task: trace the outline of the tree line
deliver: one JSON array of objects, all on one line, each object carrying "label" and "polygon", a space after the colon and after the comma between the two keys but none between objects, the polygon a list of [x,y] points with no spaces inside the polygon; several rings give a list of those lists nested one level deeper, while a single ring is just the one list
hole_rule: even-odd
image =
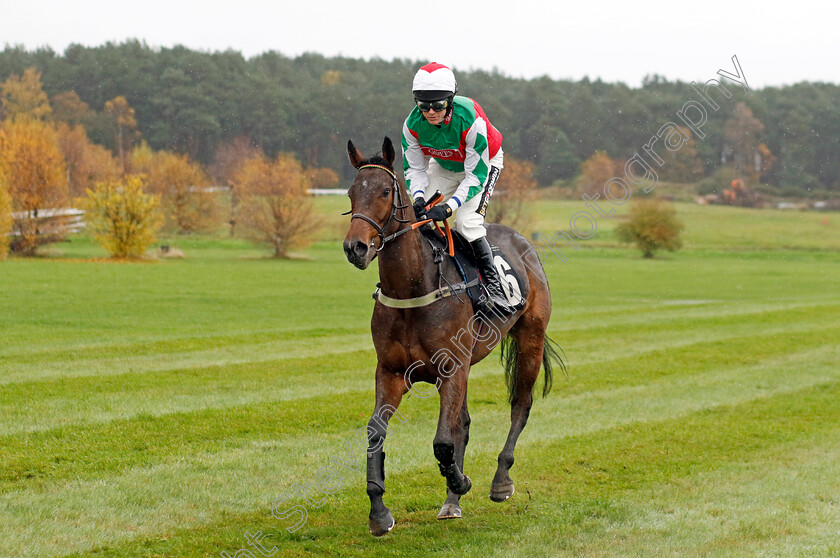
[{"label": "tree line", "polygon": [[[270,160],[261,149],[241,137],[217,149],[215,162],[207,169],[184,154],[151,148],[145,140],[138,141],[136,112],[121,95],[105,102],[103,111],[97,115],[73,90],[50,97],[44,91],[40,73],[32,66],[19,75],[11,74],[0,87],[0,261],[11,251],[32,256],[41,245],[59,241],[79,227],[78,218],[83,212],[67,206],[77,204],[87,211],[85,220],[95,238],[116,258],[141,258],[161,227],[177,233],[216,232],[225,221],[231,231],[274,246],[274,257],[287,257],[290,248],[307,244],[308,235],[318,226],[307,191],[314,185],[339,181],[332,169],[305,169],[293,154],[282,152]],[[84,122],[95,125],[99,120],[106,125],[116,146],[115,153],[90,140]]]},{"label": "tree line", "polygon": [[[106,101],[102,111],[92,110],[73,90],[48,96],[36,67],[28,67],[21,75],[11,74],[0,86],[0,260],[8,250],[30,256],[42,245],[57,241],[87,225],[92,233],[115,258],[141,258],[161,227],[173,233],[218,233],[224,222],[231,236],[235,233],[273,246],[275,258],[288,257],[290,248],[305,246],[320,223],[309,197],[310,189],[337,185],[339,177],[333,169],[304,167],[294,153],[280,152],[271,158],[246,135],[217,146],[211,164],[204,165],[185,154],[152,148],[138,131],[137,112],[122,95]],[[514,225],[523,217],[523,203],[537,187],[532,164],[509,157],[506,163],[512,171],[496,185],[503,194],[488,215],[489,220]],[[86,126],[103,128],[115,146],[113,151],[91,141]]]},{"label": "tree line", "polygon": [[[380,145],[383,135],[398,136],[411,105],[410,84],[415,70],[426,61],[371,59],[367,60],[306,54],[292,58],[272,51],[247,59],[236,51],[204,52],[181,47],[155,48],[135,40],[92,47],[72,45],[61,54],[48,49],[29,50],[7,46],[0,54],[0,82],[34,67],[41,74],[45,93],[52,99],[73,94],[90,109],[81,116],[92,141],[118,153],[126,139],[114,135],[106,103],[122,95],[133,111],[135,140],[142,138],[152,149],[178,152],[207,166],[219,160],[221,151],[239,141],[248,141],[272,157],[284,152],[294,153],[305,167],[333,169],[345,181],[353,174],[343,155],[348,137],[359,145]],[[584,163],[602,154],[619,161],[631,158],[685,102],[698,96],[688,83],[649,75],[639,88],[596,80],[515,79],[496,72],[455,69],[461,94],[476,98],[504,137],[505,152],[531,164],[541,187],[578,177]],[[679,164],[663,166],[669,180],[691,182],[713,178],[725,168],[738,170],[738,177],[780,195],[837,195],[840,185],[840,84],[806,82],[784,87],[767,87],[747,93],[733,85],[733,98],[708,115],[705,138],[693,138],[690,149],[681,149]]]}]

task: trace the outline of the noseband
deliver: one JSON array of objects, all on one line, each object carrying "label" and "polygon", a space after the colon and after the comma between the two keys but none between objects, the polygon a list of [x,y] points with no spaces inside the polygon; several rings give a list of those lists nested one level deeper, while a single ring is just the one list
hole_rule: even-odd
[{"label": "noseband", "polygon": [[376,252],[380,252],[389,241],[413,229],[404,229],[388,236],[385,236],[385,231],[393,221],[400,223],[409,223],[408,219],[396,217],[397,211],[406,209],[410,205],[402,203],[402,189],[396,176],[392,170],[385,166],[377,164],[366,164],[358,167],[359,171],[365,168],[378,168],[388,173],[393,178],[392,195],[392,205],[390,214],[384,225],[380,225],[373,219],[361,213],[356,213],[352,214],[351,219],[360,219],[371,225],[377,232],[380,241],[379,248],[374,248]]}]

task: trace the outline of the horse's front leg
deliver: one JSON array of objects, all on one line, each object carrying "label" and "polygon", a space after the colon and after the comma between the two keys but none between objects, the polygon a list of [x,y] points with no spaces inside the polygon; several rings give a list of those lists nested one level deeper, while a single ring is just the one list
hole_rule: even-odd
[{"label": "horse's front leg", "polygon": [[460,420],[466,400],[466,391],[468,368],[462,368],[450,377],[443,381],[439,391],[440,395],[440,412],[438,425],[433,444],[434,453],[439,463],[441,474],[447,479],[447,486],[450,491],[459,496],[467,493],[471,487],[471,480],[463,474],[456,459],[456,441],[462,442],[461,437],[464,433],[460,430],[467,426]]},{"label": "horse's front leg", "polygon": [[368,440],[367,463],[367,493],[370,499],[371,507],[369,517],[369,527],[371,534],[378,537],[388,533],[393,527],[395,522],[390,511],[383,503],[382,496],[385,491],[384,483],[385,479],[384,468],[385,454],[383,450],[389,420],[395,413],[402,418],[396,410],[406,390],[403,376],[386,370],[379,364],[376,371],[376,402],[374,412],[368,424],[367,431]]}]

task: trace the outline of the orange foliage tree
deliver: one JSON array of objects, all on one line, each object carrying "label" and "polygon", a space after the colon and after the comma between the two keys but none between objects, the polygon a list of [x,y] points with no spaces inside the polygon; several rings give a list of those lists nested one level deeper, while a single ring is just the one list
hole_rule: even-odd
[{"label": "orange foliage tree", "polygon": [[262,150],[253,143],[250,138],[243,136],[238,136],[230,142],[221,144],[217,146],[214,154],[214,158],[208,169],[211,178],[218,184],[223,184],[228,186],[232,186],[233,180],[243,163],[250,159],[261,156],[263,154]]},{"label": "orange foliage tree", "polygon": [[7,256],[9,248],[10,234],[12,230],[12,207],[11,198],[7,190],[7,183],[5,169],[0,162],[0,261],[5,260]]},{"label": "orange foliage tree", "polygon": [[577,179],[577,185],[579,190],[583,193],[594,193],[601,192],[605,183],[610,179],[617,176],[615,162],[603,151],[596,151],[593,155],[581,164],[580,169],[580,173]]},{"label": "orange foliage tree", "polygon": [[765,128],[764,124],[755,117],[751,109],[743,102],[739,102],[736,106],[732,116],[724,124],[724,135],[727,151],[731,153],[732,163],[740,179],[744,180],[749,184],[755,184],[771,168],[775,158],[765,144],[759,141],[759,137]]},{"label": "orange foliage tree", "polygon": [[210,181],[198,163],[190,161],[187,156],[164,151],[153,152],[145,143],[132,152],[131,165],[132,172],[146,176],[149,191],[161,196],[162,209],[166,219],[166,228],[183,233],[202,232],[212,231],[219,225],[220,213],[217,201],[217,194],[209,187]]},{"label": "orange foliage tree", "polygon": [[538,184],[536,179],[533,175],[536,166],[532,162],[518,160],[511,157],[506,157],[504,162],[505,166],[501,173],[488,208],[487,221],[495,223],[502,223],[515,228],[526,216],[524,211],[525,202],[533,198]]},{"label": "orange foliage tree", "polygon": [[11,244],[12,250],[34,255],[38,245],[61,240],[64,236],[55,220],[44,220],[43,210],[65,207],[69,200],[67,177],[64,158],[60,148],[58,134],[52,126],[38,120],[26,118],[3,122],[4,133],[0,137],[0,164],[5,170],[4,174],[14,211],[21,213],[15,220],[14,227],[15,237]]},{"label": "orange foliage tree", "polygon": [[274,248],[274,258],[287,258],[290,248],[305,246],[309,241],[309,237],[320,225],[314,216],[312,204],[307,192],[310,183],[300,163],[293,155],[281,153],[274,161],[261,157],[252,158],[244,163],[234,179],[234,190],[240,202],[235,218],[238,225],[242,225],[245,234],[255,240],[269,242]]},{"label": "orange foliage tree", "polygon": [[41,75],[35,68],[27,68],[22,76],[12,75],[2,84],[2,105],[6,120],[14,120],[20,118],[44,119],[50,115],[52,111],[47,94],[43,91],[40,79]]},{"label": "orange foliage tree", "polygon": [[136,134],[137,122],[135,118],[135,112],[134,108],[130,107],[124,96],[118,96],[113,99],[106,102],[104,109],[105,114],[114,132],[119,160],[124,170],[127,170],[127,164],[126,155]]},{"label": "orange foliage tree", "polygon": [[52,109],[52,120],[59,122],[65,122],[71,125],[77,124],[81,124],[86,120],[91,117],[92,113],[88,104],[83,101],[74,90],[54,95],[51,101]]},{"label": "orange foliage tree", "polygon": [[121,168],[109,150],[90,141],[84,128],[80,125],[71,126],[61,121],[57,126],[59,142],[66,164],[70,195],[75,198],[83,195],[87,189],[92,188],[96,182],[117,179],[122,173]]},{"label": "orange foliage tree", "polygon": [[314,189],[335,188],[338,184],[340,179],[337,173],[333,169],[327,168],[310,168],[305,171],[310,183],[310,187]]},{"label": "orange foliage tree", "polygon": [[244,163],[251,159],[260,157],[264,155],[263,151],[247,136],[238,136],[228,143],[221,144],[217,146],[212,163],[209,167],[209,174],[216,184],[220,184],[231,188],[230,201],[228,209],[228,219],[230,227],[230,235],[234,236],[236,223],[234,216],[237,210],[238,200],[236,191],[233,187],[234,179]]},{"label": "orange foliage tree", "polygon": [[750,175],[750,179],[756,183],[773,167],[776,161],[776,157],[772,153],[767,145],[763,142],[758,144],[754,153],[754,164],[753,171]]}]

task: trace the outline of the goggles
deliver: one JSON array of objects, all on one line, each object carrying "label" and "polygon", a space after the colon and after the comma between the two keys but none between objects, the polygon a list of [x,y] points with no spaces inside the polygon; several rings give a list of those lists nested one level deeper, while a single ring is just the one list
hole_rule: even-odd
[{"label": "goggles", "polygon": [[432,101],[426,101],[416,100],[416,104],[421,112],[427,112],[433,110],[436,112],[440,112],[446,110],[449,105],[449,99],[442,99],[444,100]]}]

